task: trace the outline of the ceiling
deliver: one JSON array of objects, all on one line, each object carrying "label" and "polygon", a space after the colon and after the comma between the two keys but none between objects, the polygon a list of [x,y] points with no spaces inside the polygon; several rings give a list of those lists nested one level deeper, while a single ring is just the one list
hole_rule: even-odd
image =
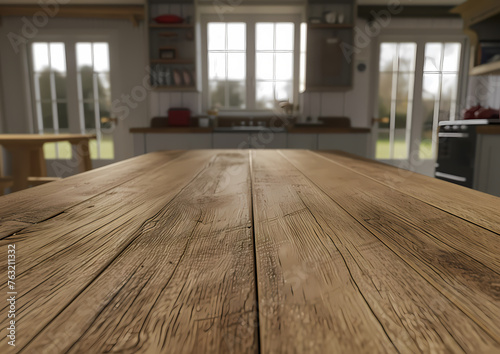
[{"label": "ceiling", "polygon": [[[127,5],[140,4],[144,4],[146,0],[72,0],[68,3],[75,5],[94,4],[99,4],[103,5],[108,4]],[[423,5],[434,5],[438,6],[449,5],[457,5],[464,2],[464,0],[400,0],[402,5],[410,5],[414,6]],[[14,4],[18,5],[27,4],[36,4],[39,2],[36,0],[0,0],[0,4]],[[358,0],[358,5],[387,5],[389,1],[387,0]]]}]

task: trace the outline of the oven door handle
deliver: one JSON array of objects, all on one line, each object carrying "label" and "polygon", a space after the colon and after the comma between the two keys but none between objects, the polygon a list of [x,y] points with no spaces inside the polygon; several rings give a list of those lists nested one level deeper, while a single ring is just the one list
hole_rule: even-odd
[{"label": "oven door handle", "polygon": [[435,177],[438,177],[450,180],[461,182],[466,182],[467,180],[467,178],[460,176],[453,175],[445,173],[439,172],[435,172]]},{"label": "oven door handle", "polygon": [[468,138],[469,136],[469,134],[467,133],[455,133],[449,132],[451,133],[445,132],[440,132],[438,135],[438,137],[451,138]]}]

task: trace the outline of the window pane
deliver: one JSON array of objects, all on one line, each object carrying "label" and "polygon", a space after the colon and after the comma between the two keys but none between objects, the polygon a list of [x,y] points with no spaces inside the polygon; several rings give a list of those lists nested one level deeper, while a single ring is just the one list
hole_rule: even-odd
[{"label": "window pane", "polygon": [[461,43],[446,43],[444,47],[443,71],[459,71],[459,66],[461,51]]},{"label": "window pane", "polygon": [[213,79],[222,80],[226,78],[226,55],[223,53],[209,53],[209,79]]},{"label": "window pane", "polygon": [[396,104],[396,113],[395,128],[398,129],[405,129],[407,124],[407,120],[408,106],[409,105],[408,101],[398,101]]},{"label": "window pane", "polygon": [[458,80],[458,74],[443,74],[442,76],[442,80],[441,99],[450,101],[452,100],[456,100],[457,96]]},{"label": "window pane", "polygon": [[224,107],[225,105],[225,82],[212,81],[209,84],[210,106],[215,108]]},{"label": "window pane", "polygon": [[99,72],[109,72],[109,54],[108,43],[94,43],[93,47],[94,61],[94,71]]},{"label": "window pane", "polygon": [[272,82],[257,82],[256,91],[256,104],[258,109],[272,109],[274,106],[274,86]]},{"label": "window pane", "polygon": [[65,54],[64,45],[63,43],[52,43],[51,42],[50,47],[51,69],[55,71],[64,72],[66,71],[66,58]]},{"label": "window pane", "polygon": [[442,43],[427,43],[425,47],[425,58],[424,71],[438,71],[441,69],[442,47],[443,47]]},{"label": "window pane", "polygon": [[34,72],[38,72],[49,69],[49,56],[48,43],[33,43],[32,50],[33,48],[33,62]]},{"label": "window pane", "polygon": [[229,105],[230,107],[239,108],[245,108],[245,87],[244,82],[235,82],[229,81],[228,83],[229,95]]},{"label": "window pane", "polygon": [[273,23],[256,23],[256,50],[274,50],[274,27]]},{"label": "window pane", "polygon": [[230,80],[244,80],[246,76],[246,55],[243,53],[228,53],[228,74],[227,78]]},{"label": "window pane", "polygon": [[402,129],[396,129],[395,131],[394,144],[394,150],[393,154],[394,154],[393,158],[396,159],[407,159],[408,155],[406,137],[406,130]]},{"label": "window pane", "polygon": [[379,87],[378,94],[379,98],[378,103],[379,114],[378,117],[385,120],[378,123],[378,128],[389,128],[390,117],[391,115],[392,89],[393,73],[380,73],[379,78]]},{"label": "window pane", "polygon": [[276,53],[276,80],[291,80],[293,77],[293,53]]},{"label": "window pane", "polygon": [[84,67],[92,67],[92,47],[91,43],[77,43],[76,46],[77,63],[78,69],[80,69]]},{"label": "window pane", "polygon": [[66,77],[66,73],[53,72],[56,89],[56,96],[58,100],[65,100],[67,95]]},{"label": "window pane", "polygon": [[42,116],[43,124],[44,131],[48,129],[54,129],[53,119],[52,108],[52,103],[50,102],[42,102],[41,105]]},{"label": "window pane", "polygon": [[434,100],[438,98],[438,94],[440,85],[440,75],[438,74],[424,74],[423,79],[423,91],[422,95],[424,100]]},{"label": "window pane", "polygon": [[277,101],[286,101],[293,102],[293,86],[292,82],[276,82],[275,96]]},{"label": "window pane", "polygon": [[390,157],[390,136],[389,132],[379,132],[378,135],[376,149],[376,158],[379,159],[389,159]]},{"label": "window pane", "polygon": [[111,92],[110,79],[109,74],[98,74],[98,83],[99,99],[102,100],[110,100],[111,98]]},{"label": "window pane", "polygon": [[276,50],[294,50],[294,23],[276,23]]},{"label": "window pane", "polygon": [[94,129],[96,128],[95,121],[95,110],[93,101],[88,103],[83,103],[84,112],[85,126],[86,129]]},{"label": "window pane", "polygon": [[413,72],[415,70],[416,48],[416,43],[399,43],[399,71]]},{"label": "window pane", "polygon": [[208,50],[225,50],[226,31],[224,23],[208,23]]},{"label": "window pane", "polygon": [[408,100],[409,98],[410,88],[413,88],[413,74],[409,74],[399,73],[398,77],[397,96],[396,98],[399,100]]},{"label": "window pane", "polygon": [[81,99],[86,100],[90,100],[94,99],[93,84],[93,72],[91,67],[83,67],[80,73],[80,79],[81,87],[80,87],[82,95]]},{"label": "window pane", "polygon": [[68,129],[69,127],[68,117],[67,112],[67,104],[65,103],[57,103],[59,129]]},{"label": "window pane", "polygon": [[257,79],[262,80],[274,80],[274,67],[273,60],[274,62],[274,57],[272,53],[256,53],[256,75]]},{"label": "window pane", "polygon": [[243,23],[229,23],[227,26],[228,46],[227,49],[230,50],[245,50],[246,44],[246,25]]},{"label": "window pane", "polygon": [[35,98],[37,99],[46,100],[51,100],[50,78],[50,71],[45,71],[43,72],[35,75],[35,84],[38,84],[38,90],[37,92],[40,96]]},{"label": "window pane", "polygon": [[380,49],[380,68],[379,68],[381,72],[387,71],[391,71],[393,70],[394,58],[396,55],[396,51],[397,47],[396,43],[382,43]]}]

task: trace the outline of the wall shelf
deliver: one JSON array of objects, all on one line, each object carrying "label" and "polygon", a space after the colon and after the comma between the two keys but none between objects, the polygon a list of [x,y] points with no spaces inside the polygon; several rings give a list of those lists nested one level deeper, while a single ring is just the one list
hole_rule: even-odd
[{"label": "wall shelf", "polygon": [[500,43],[500,2],[491,0],[469,0],[452,9],[452,13],[460,14],[463,19],[464,25],[464,33],[470,38],[471,42],[470,75],[476,76],[479,75],[487,75],[500,74],[500,62],[482,63],[480,61],[482,43],[491,42],[496,42]]},{"label": "wall shelf", "polygon": [[495,61],[497,62],[488,63],[475,66],[470,69],[470,75],[472,76],[489,75],[500,75],[500,61]]},{"label": "wall shelf", "polygon": [[182,23],[170,24],[166,24],[150,23],[149,27],[153,29],[177,28],[184,29],[193,29],[195,25],[191,24]]}]

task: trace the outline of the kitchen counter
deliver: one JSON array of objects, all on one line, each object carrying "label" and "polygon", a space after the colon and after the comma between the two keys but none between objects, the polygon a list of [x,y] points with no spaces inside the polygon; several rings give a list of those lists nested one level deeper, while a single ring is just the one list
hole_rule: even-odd
[{"label": "kitchen counter", "polygon": [[491,135],[495,134],[496,135],[500,134],[500,125],[486,125],[482,126],[478,126],[477,131],[478,134],[484,134]]},{"label": "kitchen counter", "polygon": [[[0,337],[0,352],[63,352],[206,353],[270,353],[274,352],[325,353],[500,352],[500,198],[343,153],[296,150],[201,150],[151,153],[45,185],[0,197],[0,247],[5,256],[15,249],[16,274],[14,288],[7,290],[7,280],[0,285],[2,293],[16,291],[16,347],[8,347],[8,336]],[[7,329],[8,302],[4,300],[2,326]],[[7,275],[7,256],[0,266]]]},{"label": "kitchen counter", "polygon": [[[331,133],[340,134],[363,133],[370,133],[370,128],[340,128],[325,126],[315,126],[307,127],[301,126],[299,127],[295,127],[287,128],[285,132],[296,134],[326,134]],[[206,128],[200,127],[176,127],[154,128],[143,127],[145,128],[130,128],[130,133],[153,133],[162,134],[169,133],[167,134],[176,133],[180,134],[185,133],[212,133],[215,129],[210,127]],[[279,130],[280,133],[282,128],[278,129],[268,128],[271,131]],[[236,130],[233,132],[242,132]],[[229,130],[231,127],[227,127]]]},{"label": "kitchen counter", "polygon": [[212,133],[214,128],[208,127],[185,127],[181,126],[179,127],[174,127],[154,128],[150,128],[146,127],[142,128],[130,128],[130,133],[143,133],[164,134],[174,134],[197,133]]},{"label": "kitchen counter", "polygon": [[343,127],[316,126],[306,127],[304,125],[299,127],[292,127],[286,130],[288,133],[299,134],[353,134],[366,133],[370,133],[371,130],[368,128],[356,128],[350,127],[351,128]]}]

